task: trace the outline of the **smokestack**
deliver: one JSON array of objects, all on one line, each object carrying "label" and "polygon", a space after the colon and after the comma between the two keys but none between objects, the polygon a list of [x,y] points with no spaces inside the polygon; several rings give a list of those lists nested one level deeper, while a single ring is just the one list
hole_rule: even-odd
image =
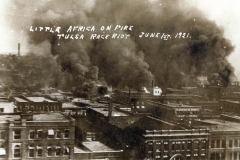
[{"label": "smokestack", "polygon": [[18,43],[18,57],[20,57],[20,43]]},{"label": "smokestack", "polygon": [[152,80],[152,90],[154,87],[154,80]]},{"label": "smokestack", "polygon": [[109,122],[112,116],[112,102],[113,101],[109,100],[109,104],[108,113],[108,120]]}]

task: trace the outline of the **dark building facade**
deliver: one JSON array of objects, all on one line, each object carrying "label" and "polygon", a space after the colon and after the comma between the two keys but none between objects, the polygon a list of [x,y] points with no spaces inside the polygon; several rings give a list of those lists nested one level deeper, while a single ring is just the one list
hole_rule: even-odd
[{"label": "dark building facade", "polygon": [[194,119],[200,118],[202,108],[199,106],[192,106],[183,104],[169,103],[164,104],[159,102],[148,100],[150,101],[146,101],[146,108],[149,110],[147,111],[153,114],[153,115],[165,120],[173,122],[179,124],[184,124],[191,125],[191,121]]},{"label": "dark building facade", "polygon": [[1,141],[0,153],[1,158],[6,159],[57,159],[61,160],[66,159],[72,159],[74,154],[75,120],[67,118],[59,113],[43,114],[34,115],[31,113],[26,113],[19,115],[1,115],[0,117],[1,125],[0,123]]},{"label": "dark building facade", "polygon": [[197,128],[208,128],[211,135],[209,139],[209,148],[208,159],[211,160],[239,160],[240,158],[240,126],[239,121],[240,117],[239,116],[227,115],[221,115],[221,119],[213,119],[197,120],[193,122],[193,126]]},{"label": "dark building facade", "polygon": [[183,160],[206,160],[208,156],[208,149],[209,131],[207,130],[202,130],[196,129],[198,130],[154,130],[148,131],[143,135],[145,139],[146,147],[147,158],[149,159],[164,160],[170,159]]},{"label": "dark building facade", "polygon": [[25,109],[26,109],[33,112],[48,112],[52,111],[56,112],[57,111],[61,111],[62,109],[62,103],[49,97],[35,96],[18,96],[16,97],[10,97],[10,101],[13,102],[15,103],[13,104],[17,107],[17,111],[22,111]]},{"label": "dark building facade", "polygon": [[124,158],[131,159],[155,159],[164,160],[177,159],[184,160],[207,159],[208,153],[209,134],[208,130],[204,129],[198,129],[194,130],[182,128],[182,127],[172,123],[149,116],[136,116],[124,114],[119,114],[118,112],[112,111],[113,116],[109,117],[108,110],[104,110],[104,108],[99,108],[95,109],[88,109],[87,114],[88,118],[99,127],[100,133],[108,137],[111,137],[111,142],[113,141],[115,146],[121,147],[124,151]]}]

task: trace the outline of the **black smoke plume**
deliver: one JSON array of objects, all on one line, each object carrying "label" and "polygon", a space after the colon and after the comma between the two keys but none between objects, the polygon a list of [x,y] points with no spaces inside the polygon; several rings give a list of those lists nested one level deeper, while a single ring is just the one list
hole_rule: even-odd
[{"label": "black smoke plume", "polygon": [[[49,0],[37,5],[31,4],[38,9],[25,21],[30,21],[32,26],[39,27],[50,26],[48,27],[61,26],[61,31],[66,31],[69,26],[95,26],[96,29],[94,33],[103,33],[98,29],[102,26],[113,25],[111,26],[122,25],[134,26],[132,31],[126,30],[117,33],[130,34],[130,38],[126,39],[89,40],[89,37],[92,32],[83,32],[86,38],[83,40],[58,39],[57,33],[41,32],[29,32],[29,43],[35,45],[40,45],[47,41],[51,47],[50,51],[52,55],[57,56],[57,61],[61,66],[63,72],[71,73],[68,83],[74,86],[89,83],[106,83],[115,87],[122,87],[126,86],[137,89],[143,86],[150,86],[152,78],[158,86],[172,87],[191,86],[196,85],[198,76],[206,76],[210,78],[217,74],[220,85],[227,85],[233,75],[233,68],[226,58],[234,49],[229,40],[225,39],[223,35],[224,31],[195,8],[188,7],[187,1],[169,0],[148,1],[146,0],[116,0],[118,1],[106,0],[87,1],[79,0]],[[139,37],[140,32],[151,33],[166,33],[171,35],[171,39],[165,40],[159,38]],[[175,38],[175,35],[180,32],[189,33],[189,38]],[[26,3],[22,2],[23,11],[30,6]],[[111,34],[115,32],[112,30],[107,32]]]}]

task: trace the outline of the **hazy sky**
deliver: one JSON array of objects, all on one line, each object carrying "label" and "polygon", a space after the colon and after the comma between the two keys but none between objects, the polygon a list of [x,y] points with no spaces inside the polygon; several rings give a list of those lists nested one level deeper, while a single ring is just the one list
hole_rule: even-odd
[{"label": "hazy sky", "polygon": [[[216,22],[220,26],[224,28],[225,32],[225,38],[230,39],[235,48],[234,52],[229,56],[228,60],[231,62],[235,69],[235,73],[240,81],[240,48],[238,44],[240,40],[240,16],[239,12],[240,0],[186,0],[192,5],[199,8],[201,10],[206,14],[208,18]],[[17,53],[17,43],[21,42],[21,52],[27,51],[27,44],[25,36],[26,31],[20,30],[17,31],[9,27],[9,21],[13,21],[15,20],[6,19],[6,14],[11,14],[11,11],[7,11],[6,6],[9,1],[4,0],[0,0],[0,24],[1,22],[0,29],[1,38],[0,45],[0,54],[5,53]],[[16,15],[17,17],[26,15]],[[34,8],[31,9],[34,10]]]}]

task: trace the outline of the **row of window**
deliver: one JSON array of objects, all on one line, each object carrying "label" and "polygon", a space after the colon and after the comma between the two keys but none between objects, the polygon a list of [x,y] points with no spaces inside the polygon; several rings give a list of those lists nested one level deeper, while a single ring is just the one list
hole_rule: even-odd
[{"label": "row of window", "polygon": [[[47,156],[54,156],[69,155],[69,147],[65,146],[64,147],[58,146],[52,147],[54,146],[47,146]],[[37,148],[33,148],[35,147],[32,145],[30,145],[29,148],[28,156],[31,157],[35,157],[35,151],[36,153],[36,157],[42,157],[43,153],[43,149],[42,146],[38,145]]]},{"label": "row of window", "polygon": [[[169,143],[170,142],[163,142],[163,147],[164,150],[169,150],[170,147],[172,151],[173,150],[185,150],[185,146],[187,150],[196,149],[200,148],[199,147],[199,141],[192,141],[194,142],[188,141],[187,142],[183,141],[182,142],[178,141],[180,142],[172,142],[171,146]],[[200,144],[202,149],[206,149],[207,148],[206,141],[201,141],[202,143]],[[152,142],[148,142],[148,150],[151,151],[153,150],[153,144]],[[155,144],[157,145],[161,145],[162,144],[161,142],[157,142]],[[161,150],[160,149],[156,149],[156,152],[161,152]]]},{"label": "row of window", "polygon": [[[198,159],[200,158],[197,158],[201,156],[202,158],[206,156],[206,153],[202,153],[200,154],[197,153],[193,154],[194,159]],[[155,159],[161,159],[162,156],[163,158],[164,159],[169,159],[169,156],[167,155],[157,155],[156,154]],[[183,160],[186,159],[181,156],[176,156],[178,157],[174,157],[174,160]],[[191,154],[187,154],[184,156],[186,156],[188,160],[191,156]],[[150,160],[152,157],[153,156],[149,156]]]},{"label": "row of window", "polygon": [[229,155],[229,160],[239,160],[240,158],[240,152],[230,152]]},{"label": "row of window", "polygon": [[[225,140],[221,140],[217,139],[219,140],[211,140],[211,148],[226,148],[226,141]],[[229,148],[238,147],[240,147],[240,140],[238,139],[229,139]]]},{"label": "row of window", "polygon": [[[47,131],[47,138],[69,138],[70,132],[70,130],[69,129],[59,130],[61,129],[53,130],[54,129],[50,129]],[[29,139],[39,139],[44,138],[44,135],[46,135],[46,133],[43,132],[43,129],[38,129],[40,130],[30,130],[29,133]],[[16,139],[21,139],[21,130],[15,130],[13,133],[13,138]]]},{"label": "row of window", "polygon": [[[225,160],[225,154],[223,153],[211,153],[210,156],[210,160]],[[234,158],[234,160],[235,160],[235,159]]]},{"label": "row of window", "polygon": [[[47,156],[54,156],[69,155],[69,147],[67,146],[62,146],[64,147],[58,146],[54,146],[56,147],[51,146],[47,146]],[[29,145],[28,150],[28,157],[42,157],[43,155],[43,147],[40,145],[36,146],[36,147],[35,149],[34,145]],[[14,148],[13,155],[14,158],[18,158],[21,157],[21,147],[20,145],[16,145]]]},{"label": "row of window", "polygon": [[24,108],[36,110],[42,111],[53,110],[57,111],[60,110],[61,107],[59,106],[18,106],[19,111],[20,110]]}]

